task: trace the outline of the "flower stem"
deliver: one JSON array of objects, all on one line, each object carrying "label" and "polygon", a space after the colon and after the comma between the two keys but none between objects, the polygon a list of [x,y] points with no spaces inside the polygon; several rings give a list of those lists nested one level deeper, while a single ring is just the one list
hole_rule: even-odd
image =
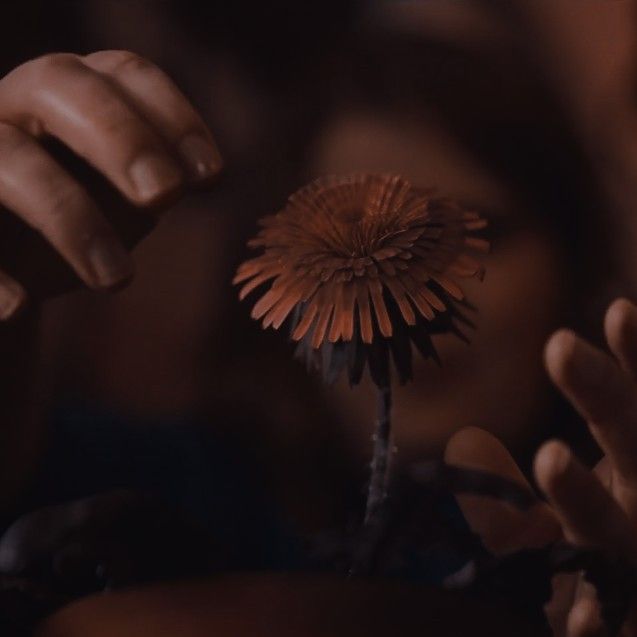
[{"label": "flower stem", "polygon": [[352,562],[349,572],[350,576],[371,574],[374,569],[386,530],[383,517],[383,508],[387,497],[389,482],[389,468],[391,456],[391,389],[389,383],[378,387],[377,418],[374,436],[374,446],[370,480],[367,497],[365,516],[359,541],[352,557]]},{"label": "flower stem", "polygon": [[364,523],[365,528],[373,524],[377,517],[387,496],[389,479],[389,467],[391,455],[390,447],[391,443],[391,419],[390,415],[392,399],[390,384],[378,388],[377,416],[376,427],[374,435],[374,446],[370,481],[368,491]]}]

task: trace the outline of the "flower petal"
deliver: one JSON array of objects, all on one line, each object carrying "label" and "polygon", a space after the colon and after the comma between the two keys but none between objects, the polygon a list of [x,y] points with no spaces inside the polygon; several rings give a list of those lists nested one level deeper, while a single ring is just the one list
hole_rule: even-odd
[{"label": "flower petal", "polygon": [[318,305],[314,299],[305,310],[300,321],[294,330],[292,337],[293,340],[298,341],[302,339],[306,335],[314,320],[318,311]]},{"label": "flower petal", "polygon": [[421,286],[407,274],[401,274],[401,281],[407,292],[410,298],[422,316],[429,320],[433,320],[435,316],[431,305],[419,291],[419,287],[422,287],[426,289],[426,286]]},{"label": "flower petal", "polygon": [[464,294],[461,288],[447,277],[445,275],[436,273],[432,277],[440,286],[454,298],[457,300],[461,300],[464,298]]},{"label": "flower petal", "polygon": [[364,343],[370,344],[373,339],[373,327],[369,294],[369,287],[368,282],[358,279],[356,282],[356,301],[358,309],[359,319],[360,323],[361,337]]},{"label": "flower petal", "polygon": [[264,283],[273,278],[277,276],[279,272],[273,268],[274,269],[267,270],[258,276],[257,276],[243,286],[239,294],[239,299],[242,300],[255,289]]},{"label": "flower petal", "polygon": [[416,318],[412,307],[407,297],[406,291],[402,283],[396,278],[388,276],[383,276],[381,279],[382,283],[388,288],[396,302],[405,321],[409,325],[416,325]]},{"label": "flower petal", "polygon": [[380,331],[382,335],[388,338],[392,336],[392,326],[385,303],[383,296],[383,287],[381,283],[378,279],[371,279],[369,282],[369,289],[375,312]]},{"label": "flower petal", "polygon": [[334,306],[332,301],[325,300],[321,307],[312,338],[312,346],[314,349],[318,349],[324,341],[327,328],[333,312]]}]

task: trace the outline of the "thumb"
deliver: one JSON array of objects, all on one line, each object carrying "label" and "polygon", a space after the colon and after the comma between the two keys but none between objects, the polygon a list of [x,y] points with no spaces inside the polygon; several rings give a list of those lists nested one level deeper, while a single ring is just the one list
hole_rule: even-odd
[{"label": "thumb", "polygon": [[[479,535],[485,547],[495,555],[501,556],[523,549],[540,548],[557,539],[561,536],[560,526],[549,507],[538,499],[537,503],[526,511],[517,510],[505,502],[484,496],[470,495],[458,495],[457,501],[471,529]],[[491,434],[479,428],[469,427],[459,431],[448,442],[445,452],[445,460],[448,464],[464,468],[483,470],[516,482],[530,490],[531,488],[513,458],[503,445]]]}]

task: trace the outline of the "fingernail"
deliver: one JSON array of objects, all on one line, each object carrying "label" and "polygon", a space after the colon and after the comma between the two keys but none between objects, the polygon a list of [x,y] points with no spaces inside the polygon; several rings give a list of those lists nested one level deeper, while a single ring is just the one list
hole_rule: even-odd
[{"label": "fingernail", "polygon": [[133,264],[130,256],[120,243],[116,240],[103,237],[99,237],[94,239],[88,250],[88,255],[94,274],[95,279],[99,287],[110,288],[130,278],[133,273]]},{"label": "fingernail", "polygon": [[0,287],[0,320],[5,321],[13,317],[24,305],[26,301],[26,295],[21,286],[11,283],[3,283]]},{"label": "fingernail", "polygon": [[165,194],[177,188],[182,183],[182,174],[176,163],[163,155],[156,153],[148,153],[137,158],[131,165],[129,169],[129,175],[139,198],[145,202],[150,202]]},{"label": "fingernail", "polygon": [[179,143],[179,152],[181,156],[186,163],[191,178],[197,180],[204,180],[214,176],[222,169],[222,160],[219,152],[213,144],[202,137],[197,135],[188,135]]}]

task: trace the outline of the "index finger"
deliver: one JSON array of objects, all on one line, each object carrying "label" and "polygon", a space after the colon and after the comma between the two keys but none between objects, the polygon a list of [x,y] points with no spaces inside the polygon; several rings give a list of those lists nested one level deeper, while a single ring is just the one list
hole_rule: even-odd
[{"label": "index finger", "polygon": [[61,141],[103,174],[132,202],[141,206],[152,205],[175,193],[182,185],[182,168],[173,157],[164,140],[111,82],[70,54],[57,54],[28,62],[3,78],[0,105],[0,120],[7,121],[35,136],[51,135]]},{"label": "index finger", "polygon": [[84,57],[83,62],[92,69],[105,75],[114,81],[125,94],[127,98],[145,117],[166,140],[180,158],[190,178],[195,181],[209,180],[217,175],[222,167],[222,159],[212,135],[200,116],[184,95],[169,77],[159,68],[147,60],[129,51],[109,50],[93,53]]}]

